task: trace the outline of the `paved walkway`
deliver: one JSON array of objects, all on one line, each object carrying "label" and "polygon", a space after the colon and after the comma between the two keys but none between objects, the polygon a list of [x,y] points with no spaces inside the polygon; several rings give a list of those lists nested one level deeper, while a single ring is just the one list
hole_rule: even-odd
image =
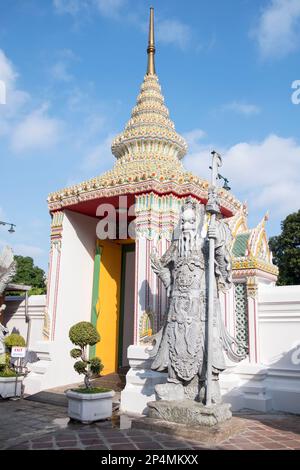
[{"label": "paved walkway", "polygon": [[[73,449],[92,450],[181,449],[203,449],[207,448],[203,443],[138,429],[130,429],[130,420],[126,416],[116,417],[111,421],[100,422],[89,425],[71,422],[67,419],[66,407],[26,400],[13,401],[9,400],[0,400],[0,449]],[[263,415],[246,411],[238,415],[238,419],[242,420],[245,425],[242,432],[219,444],[209,448],[216,449],[258,449],[262,450],[267,449],[300,449],[300,416],[281,414],[273,414]]]}]

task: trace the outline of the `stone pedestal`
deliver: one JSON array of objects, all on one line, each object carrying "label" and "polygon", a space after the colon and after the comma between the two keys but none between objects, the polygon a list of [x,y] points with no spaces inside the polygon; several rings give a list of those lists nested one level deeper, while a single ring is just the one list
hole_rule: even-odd
[{"label": "stone pedestal", "polygon": [[189,440],[194,441],[206,448],[213,446],[243,431],[246,425],[246,420],[238,417],[232,417],[230,409],[230,405],[225,403],[208,407],[191,400],[176,400],[172,401],[162,400],[148,402],[148,407],[149,413],[148,417],[133,419],[131,423],[132,428],[150,430],[154,432],[163,433]]},{"label": "stone pedestal", "polygon": [[214,426],[192,426],[185,424],[174,423],[147,417],[133,419],[131,422],[131,427],[135,429],[141,429],[158,433],[168,434],[173,437],[176,437],[190,441],[196,442],[199,446],[203,445],[204,448],[214,446],[240,433],[247,428],[247,420],[238,417],[234,417],[230,420],[224,422]]},{"label": "stone pedestal", "polygon": [[149,418],[156,419],[163,421],[182,424],[192,426],[206,426],[210,427],[229,420],[232,416],[230,409],[230,404],[224,403],[207,407],[200,403],[198,403],[192,400],[173,400],[169,401],[165,400],[160,400],[156,401],[148,402],[148,414]]}]

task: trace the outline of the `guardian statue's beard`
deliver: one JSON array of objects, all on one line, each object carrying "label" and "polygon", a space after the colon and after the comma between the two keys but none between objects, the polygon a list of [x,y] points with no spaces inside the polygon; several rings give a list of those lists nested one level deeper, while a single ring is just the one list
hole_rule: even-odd
[{"label": "guardian statue's beard", "polygon": [[182,257],[187,257],[191,255],[192,251],[196,250],[198,245],[197,240],[197,234],[196,230],[189,230],[187,231],[181,232],[180,236],[178,240],[178,248],[179,256]]}]

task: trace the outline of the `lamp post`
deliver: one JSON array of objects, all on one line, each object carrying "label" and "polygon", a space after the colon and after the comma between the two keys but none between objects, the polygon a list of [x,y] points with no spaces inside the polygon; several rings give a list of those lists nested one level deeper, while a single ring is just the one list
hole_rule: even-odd
[{"label": "lamp post", "polygon": [[13,228],[17,226],[15,224],[2,221],[0,221],[0,225],[6,226],[7,225],[11,227],[8,230],[8,232],[12,234],[13,233],[15,232],[15,228]]}]

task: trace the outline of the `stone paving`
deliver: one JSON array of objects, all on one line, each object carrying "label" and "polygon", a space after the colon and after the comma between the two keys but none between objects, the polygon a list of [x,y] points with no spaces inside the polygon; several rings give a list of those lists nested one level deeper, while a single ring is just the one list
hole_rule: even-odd
[{"label": "stone paving", "polygon": [[[9,400],[0,400],[0,449],[15,450],[26,449],[30,450],[45,449],[56,450],[60,449],[103,450],[147,450],[188,449],[192,450],[208,448],[203,443],[138,429],[130,429],[130,419],[121,415],[121,425],[117,417],[112,420],[86,425],[69,421],[65,407],[24,400],[15,401]],[[283,450],[300,449],[300,416],[274,413],[266,415],[246,411],[236,416],[244,423],[243,431],[227,440],[209,448],[214,449],[243,450]]]}]

